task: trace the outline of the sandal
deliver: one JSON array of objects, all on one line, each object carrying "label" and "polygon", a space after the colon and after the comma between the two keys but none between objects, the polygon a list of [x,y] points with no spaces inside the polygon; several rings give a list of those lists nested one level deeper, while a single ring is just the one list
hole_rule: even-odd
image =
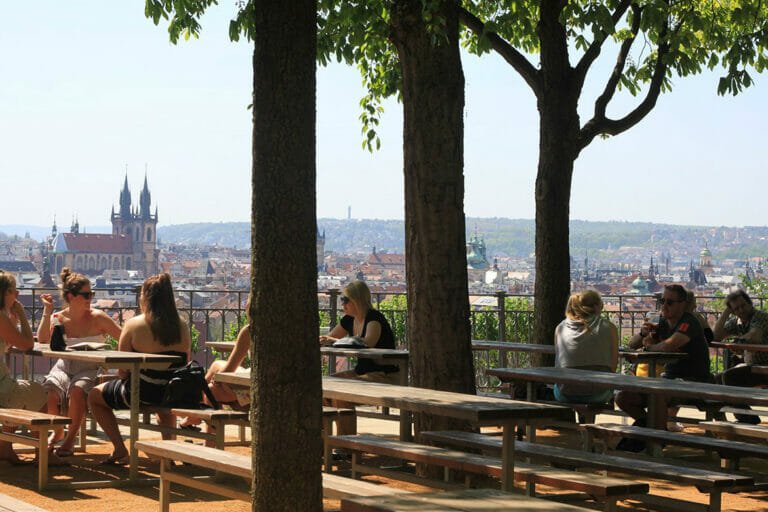
[{"label": "sandal", "polygon": [[74,450],[71,448],[61,447],[59,447],[52,451],[56,456],[61,457],[70,457],[74,455]]},{"label": "sandal", "polygon": [[98,465],[107,466],[124,466],[129,464],[130,460],[130,456],[128,455],[120,456],[116,456],[113,454],[106,459],[100,462]]}]

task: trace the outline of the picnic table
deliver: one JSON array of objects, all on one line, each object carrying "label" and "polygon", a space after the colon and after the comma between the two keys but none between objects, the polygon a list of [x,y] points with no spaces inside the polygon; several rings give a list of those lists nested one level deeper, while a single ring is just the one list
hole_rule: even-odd
[{"label": "picnic table", "polygon": [[[570,411],[565,407],[499,398],[470,395],[459,393],[404,386],[383,384],[358,380],[322,377],[323,398],[341,400],[361,404],[395,408],[413,413],[423,413],[454,418],[466,421],[477,426],[502,426],[502,462],[503,466],[502,485],[503,490],[512,490],[514,481],[514,458],[515,426],[520,423],[528,423],[532,420],[563,417]],[[215,380],[237,386],[250,386],[250,380],[248,375],[232,372],[223,372],[215,375]]]},{"label": "picnic table", "polygon": [[108,350],[78,350],[52,351],[47,344],[36,344],[34,348],[20,352],[25,355],[92,363],[108,369],[122,369],[130,371],[131,389],[130,425],[129,430],[130,453],[129,476],[128,480],[89,482],[64,482],[51,484],[50,487],[59,486],[70,488],[86,488],[128,485],[135,484],[138,480],[138,451],[134,443],[139,437],[139,416],[140,412],[139,387],[139,374],[141,369],[165,369],[178,360],[177,356]]},{"label": "picnic table", "polygon": [[[507,352],[516,352],[546,354],[555,354],[555,346],[536,343],[507,342],[479,340],[472,340],[472,351],[486,351],[497,350],[501,351],[501,356],[500,363],[502,367],[507,367]],[[619,357],[631,363],[647,363],[649,366],[649,375],[655,375],[656,368],[657,364],[666,364],[687,357],[687,354],[678,352],[666,352],[634,350],[623,348],[619,348]]]},{"label": "picnic table", "polygon": [[665,425],[654,425],[657,408],[666,408],[667,397],[700,400],[709,400],[721,402],[754,405],[768,405],[768,390],[730,386],[672,379],[642,377],[606,372],[548,367],[538,368],[510,368],[488,369],[485,373],[499,377],[502,381],[521,380],[530,383],[534,382],[568,384],[590,384],[597,388],[623,390],[641,393],[649,396],[649,426],[653,428],[664,429]]}]

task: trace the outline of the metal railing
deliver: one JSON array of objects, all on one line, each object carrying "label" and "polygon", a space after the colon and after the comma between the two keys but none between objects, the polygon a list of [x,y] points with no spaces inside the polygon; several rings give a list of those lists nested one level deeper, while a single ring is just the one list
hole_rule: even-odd
[{"label": "metal railing", "polygon": [[[244,319],[248,290],[200,289],[176,289],[177,305],[180,314],[190,325],[196,359],[207,365],[216,354],[203,348],[206,341],[233,340]],[[486,297],[481,306],[472,306],[470,313],[472,339],[501,341],[536,342],[532,338],[534,303],[534,296],[497,292],[492,294],[472,294],[473,297]],[[602,295],[605,305],[604,314],[618,327],[622,344],[641,327],[648,312],[656,309],[655,295]],[[373,292],[373,305],[386,316],[390,323],[400,346],[407,349],[407,293]],[[115,300],[114,305],[103,301],[99,307],[121,324],[137,312],[139,288],[134,285],[120,288],[96,289],[96,301]],[[318,292],[318,316],[321,327],[333,327],[338,323],[340,312],[340,289],[328,289]],[[62,309],[58,289],[42,288],[21,288],[20,292],[34,331],[40,320],[42,306],[39,297],[42,293],[52,293],[56,301],[55,310]],[[700,311],[712,326],[722,310],[722,296],[697,296]],[[479,372],[496,364],[499,356],[491,351],[475,354],[475,366]],[[510,363],[520,367],[530,364],[529,354],[516,354]],[[764,298],[754,298],[756,307],[763,308]]]}]

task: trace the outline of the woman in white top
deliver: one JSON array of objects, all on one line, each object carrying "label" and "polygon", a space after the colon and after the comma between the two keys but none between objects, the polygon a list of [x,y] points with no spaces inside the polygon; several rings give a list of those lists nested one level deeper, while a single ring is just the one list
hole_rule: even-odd
[{"label": "woman in white top", "polygon": [[[556,327],[555,338],[556,367],[584,369],[611,372],[615,372],[618,364],[618,332],[616,326],[601,315],[603,308],[602,300],[598,292],[593,289],[571,294],[566,309],[566,318]],[[555,399],[561,402],[580,403],[607,403],[612,396],[612,390],[595,390],[588,386],[567,385],[569,386],[554,385]]]},{"label": "woman in white top", "polygon": [[[34,411],[43,411],[45,404],[45,393],[42,386],[34,381],[16,380],[10,372],[5,363],[5,353],[9,347],[16,347],[22,350],[27,350],[33,347],[34,343],[32,331],[23,307],[17,299],[18,295],[15,278],[10,274],[0,270],[0,407],[5,408],[24,409]],[[0,460],[4,460],[14,464],[22,463],[8,441],[0,441]],[[5,427],[4,431],[12,432],[14,427]]]},{"label": "woman in white top", "polygon": [[[91,302],[95,293],[88,278],[65,267],[60,274],[61,282],[61,296],[67,307],[54,314],[52,296],[48,294],[40,295],[45,309],[37,333],[39,343],[50,343],[52,331],[51,320],[53,313],[63,327],[68,342],[95,341],[106,342],[106,334],[119,340],[121,332],[120,326],[103,311],[91,309]],[[65,437],[62,429],[55,431],[49,439],[49,450],[53,450],[56,443],[63,439],[62,444],[54,450],[57,456],[64,457],[72,455],[77,432],[85,416],[87,395],[96,383],[99,367],[92,364],[59,359],[46,377],[43,385],[48,392],[48,414],[62,414],[62,404],[67,403],[67,414],[72,420]]]}]

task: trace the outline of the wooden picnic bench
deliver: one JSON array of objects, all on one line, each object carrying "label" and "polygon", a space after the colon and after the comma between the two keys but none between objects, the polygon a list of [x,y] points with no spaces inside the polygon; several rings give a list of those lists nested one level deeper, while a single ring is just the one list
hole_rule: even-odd
[{"label": "wooden picnic bench", "polygon": [[755,440],[768,441],[768,426],[764,425],[754,425],[746,423],[736,423],[724,421],[704,421],[698,423],[698,426],[707,432],[711,432],[718,437],[725,439],[736,440]]},{"label": "wooden picnic bench", "polygon": [[544,512],[548,511],[571,512],[589,510],[580,507],[512,494],[490,489],[468,489],[459,491],[423,494],[405,494],[372,498],[368,497],[346,498],[341,500],[341,512],[347,512],[458,512]]},{"label": "wooden picnic bench", "polygon": [[0,494],[0,512],[49,512],[46,510],[41,508],[14,498],[5,494]]},{"label": "wooden picnic bench", "polygon": [[[588,439],[593,438],[620,437],[656,442],[667,445],[676,445],[691,448],[697,448],[717,452],[721,458],[722,468],[737,470],[740,458],[747,457],[768,458],[768,447],[744,442],[720,439],[694,434],[671,432],[663,430],[636,426],[607,423],[600,424],[588,424],[584,426],[588,435]],[[587,447],[591,446],[591,441],[587,441]]]},{"label": "wooden picnic bench", "polygon": [[[721,511],[721,493],[726,492],[738,492],[755,490],[755,483],[752,477],[681,466],[640,458],[601,454],[540,444],[518,441],[516,445],[516,452],[518,456],[574,468],[590,468],[669,481],[678,484],[694,485],[700,493],[708,494],[709,503],[703,507],[676,499],[650,494],[638,496],[638,500],[652,505],[659,506],[661,510],[669,510],[680,507],[717,512]],[[457,446],[497,454],[501,445],[498,436],[456,431],[421,432],[422,440],[450,446]]]},{"label": "wooden picnic bench", "polygon": [[32,434],[30,435],[20,433],[0,431],[0,440],[21,444],[34,447],[37,453],[38,461],[38,489],[43,490],[48,484],[48,438],[51,431],[71,424],[71,419],[67,417],[20,409],[0,409],[0,427],[16,427],[23,426]]},{"label": "wooden picnic bench", "polygon": [[[171,483],[175,483],[221,496],[248,502],[252,501],[250,493],[244,489],[212,478],[191,477],[173,466],[172,462],[176,461],[239,477],[249,482],[252,476],[252,463],[250,455],[234,453],[198,445],[174,441],[137,441],[137,448],[152,457],[160,460],[160,481],[159,508],[160,512],[169,512],[171,493]],[[323,473],[323,495],[330,499],[339,499],[352,496],[377,496],[406,493],[406,491],[368,482],[356,480],[336,475]]]},{"label": "wooden picnic bench", "polygon": [[[406,472],[389,470],[363,464],[360,456],[365,453],[395,458],[444,468],[444,481],[451,489],[451,471],[501,478],[503,465],[500,458],[469,454],[465,452],[408,442],[399,441],[370,435],[355,435],[353,436],[331,436],[328,440],[329,444],[335,447],[342,448],[352,453],[352,477],[356,478],[360,474],[377,474],[395,479],[409,481],[429,486],[438,485],[420,477],[416,477]],[[604,510],[609,511],[615,510],[617,500],[648,492],[648,484],[592,474],[579,473],[536,464],[517,462],[515,466],[515,479],[526,483],[528,495],[534,495],[536,484],[583,493],[605,504]]]}]

